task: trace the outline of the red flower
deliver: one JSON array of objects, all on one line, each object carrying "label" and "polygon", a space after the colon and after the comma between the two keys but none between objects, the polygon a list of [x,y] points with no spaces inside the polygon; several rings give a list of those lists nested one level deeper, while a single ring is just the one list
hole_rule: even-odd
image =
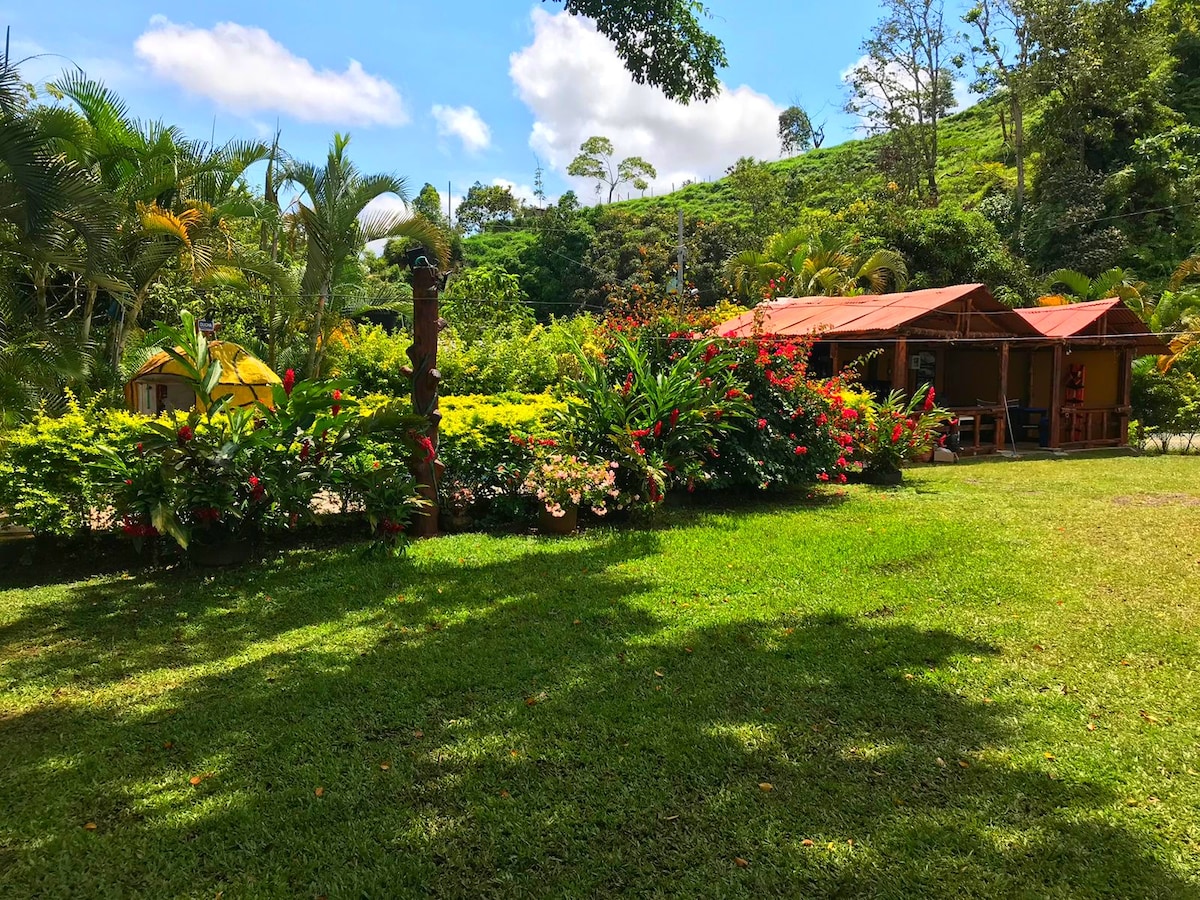
[{"label": "red flower", "polygon": [[800,456],[806,455],[808,451],[806,446],[797,446],[794,451],[795,455]]},{"label": "red flower", "polygon": [[830,480],[830,476],[826,472],[822,472],[817,475],[818,480],[822,482],[827,482]]},{"label": "red flower", "polygon": [[903,426],[897,422],[893,429],[891,437],[891,442],[896,443],[900,441],[903,433]]},{"label": "red flower", "polygon": [[678,408],[674,408],[670,416],[670,425],[673,429],[676,426],[680,415],[680,411]]},{"label": "red flower", "polygon": [[704,362],[709,362],[720,353],[720,347],[715,343],[710,343],[706,348],[703,356]]},{"label": "red flower", "polygon": [[824,426],[828,421],[828,416],[823,412],[818,415],[816,422],[817,426]]},{"label": "red flower", "polygon": [[647,437],[650,433],[650,429],[635,429],[630,432],[635,439],[639,439]]},{"label": "red flower", "polygon": [[763,430],[767,427],[768,421],[764,418],[760,418],[757,422],[758,429]]},{"label": "red flower", "polygon": [[178,442],[182,445],[192,440],[194,436],[194,431],[190,426],[186,425],[179,428],[177,436]]},{"label": "red flower", "polygon": [[838,481],[843,484],[847,483],[848,479],[846,473],[839,473],[838,477]]},{"label": "red flower", "polygon": [[332,398],[335,402],[331,409],[331,415],[336,416],[341,412],[341,406],[336,402],[342,400],[342,391],[335,389],[332,393]]},{"label": "red flower", "polygon": [[428,463],[433,461],[436,455],[436,451],[430,437],[422,435],[417,439],[417,443],[425,452],[425,457],[424,462]]},{"label": "red flower", "polygon": [[933,410],[935,398],[935,389],[931,387],[924,402],[924,412],[928,413]]},{"label": "red flower", "polygon": [[840,456],[837,461],[837,466],[843,468],[844,468],[848,465],[847,461],[844,456]]},{"label": "red flower", "polygon": [[633,386],[634,377],[631,371],[627,376],[621,389],[623,396],[628,396]]},{"label": "red flower", "polygon": [[732,388],[727,391],[725,395],[727,399],[735,399],[741,396],[740,390],[736,388]]},{"label": "red flower", "polygon": [[247,483],[251,489],[250,498],[252,502],[257,502],[263,499],[265,495],[265,490],[257,476],[250,476]]},{"label": "red flower", "polygon": [[295,371],[291,368],[286,370],[283,382],[283,388],[286,395],[290,397],[296,381]]},{"label": "red flower", "polygon": [[656,438],[661,437],[663,427],[662,420],[656,422],[653,429],[653,433]]},{"label": "red flower", "polygon": [[139,455],[144,454],[144,447],[142,442],[139,442],[136,447],[136,449]]},{"label": "red flower", "polygon": [[311,446],[309,441],[305,440],[301,445],[299,453],[299,458],[302,462],[309,457]]}]

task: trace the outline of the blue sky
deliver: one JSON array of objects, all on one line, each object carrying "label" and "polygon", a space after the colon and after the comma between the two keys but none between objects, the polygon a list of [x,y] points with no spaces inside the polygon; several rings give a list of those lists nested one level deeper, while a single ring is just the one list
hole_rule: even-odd
[{"label": "blue sky", "polygon": [[[620,155],[644,155],[660,169],[656,192],[689,178],[715,178],[740,155],[776,158],[775,113],[795,100],[826,121],[829,145],[853,135],[854,122],[842,112],[841,74],[860,57],[860,43],[880,13],[875,2],[848,0],[834,3],[769,0],[709,0],[712,28],[726,43],[730,65],[721,75],[728,92],[714,104],[679,107],[651,89],[631,84],[607,43],[584,22],[564,15],[557,4],[517,0],[449,0],[443,3],[387,2],[211,2],[170,6],[156,2],[0,2],[0,25],[11,25],[14,59],[41,52],[63,54],[122,93],[137,116],[178,123],[195,137],[268,136],[279,122],[284,146],[296,157],[320,160],[334,130],[351,132],[353,155],[365,171],[391,171],[407,177],[415,192],[426,180],[461,195],[472,181],[512,183],[517,194],[527,194],[540,157],[551,196],[573,186],[587,199],[590,189],[565,177],[564,170],[578,144],[590,134],[608,134]],[[26,76],[37,81],[56,74],[65,61],[49,56],[24,65]]]}]

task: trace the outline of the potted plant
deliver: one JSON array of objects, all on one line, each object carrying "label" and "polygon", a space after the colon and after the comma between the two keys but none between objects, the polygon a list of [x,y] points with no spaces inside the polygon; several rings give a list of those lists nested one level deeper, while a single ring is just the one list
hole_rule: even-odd
[{"label": "potted plant", "polygon": [[863,467],[864,479],[870,483],[885,485],[896,485],[902,483],[901,463],[927,455],[939,440],[938,425],[950,415],[948,411],[935,405],[935,389],[925,384],[906,400],[902,391],[892,391],[882,402],[868,401],[858,421],[855,442]]},{"label": "potted plant", "polygon": [[590,461],[582,455],[554,452],[539,455],[523,482],[523,491],[534,497],[539,504],[539,530],[548,534],[568,534],[575,530],[581,505],[590,508],[595,515],[604,516],[611,509],[617,507],[620,496],[616,483],[618,464],[607,460]]}]

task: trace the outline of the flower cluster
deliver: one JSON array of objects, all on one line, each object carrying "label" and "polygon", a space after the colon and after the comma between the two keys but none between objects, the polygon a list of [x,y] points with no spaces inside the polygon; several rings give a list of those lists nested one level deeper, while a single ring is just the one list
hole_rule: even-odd
[{"label": "flower cluster", "polygon": [[563,517],[569,507],[584,507],[601,516],[606,515],[610,508],[619,508],[621,493],[617,485],[618,464],[607,460],[589,461],[585,456],[560,453],[540,454],[522,483],[524,491],[535,498],[546,511],[556,517]]},{"label": "flower cluster", "polygon": [[855,423],[854,439],[863,459],[864,470],[870,473],[897,473],[902,463],[925,455],[941,440],[940,425],[950,417],[949,412],[937,406],[933,387],[925,386],[918,390],[911,399],[906,400],[900,391],[894,391],[882,401],[865,399],[862,413]]}]

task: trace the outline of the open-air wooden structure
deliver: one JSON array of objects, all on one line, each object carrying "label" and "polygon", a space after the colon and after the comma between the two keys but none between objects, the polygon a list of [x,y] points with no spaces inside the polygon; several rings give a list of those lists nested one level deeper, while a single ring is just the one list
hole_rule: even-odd
[{"label": "open-air wooden structure", "polygon": [[830,375],[857,361],[862,385],[880,394],[896,388],[911,393],[928,383],[936,389],[939,403],[955,414],[962,452],[978,455],[1023,444],[1063,450],[1128,444],[1132,360],[1138,355],[1166,353],[1165,343],[1119,300],[1105,300],[1060,307],[1014,310],[999,303],[982,283],[919,291],[855,297],[790,298],[770,301],[718,327],[719,335],[734,337],[756,334],[814,339],[811,368],[815,375]]}]

